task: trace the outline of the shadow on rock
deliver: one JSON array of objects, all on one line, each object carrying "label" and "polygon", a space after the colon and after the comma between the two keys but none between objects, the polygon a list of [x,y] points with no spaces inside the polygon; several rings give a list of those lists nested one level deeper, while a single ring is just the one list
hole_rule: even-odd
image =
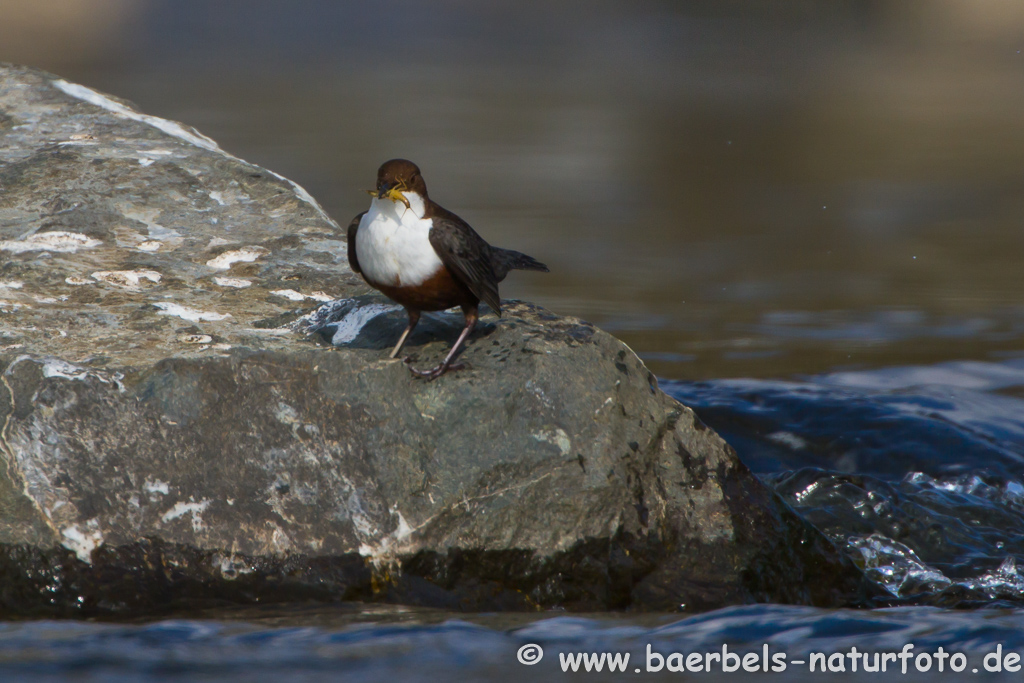
[{"label": "shadow on rock", "polygon": [[[292,325],[293,329],[318,338],[334,346],[354,349],[391,350],[408,324],[408,318],[403,308],[381,296],[367,295],[329,302],[301,318]],[[423,314],[417,327],[406,343],[406,349],[438,341],[454,344],[465,324],[462,314],[457,310]],[[497,328],[493,322],[481,320],[470,337],[470,342],[489,336]]]}]

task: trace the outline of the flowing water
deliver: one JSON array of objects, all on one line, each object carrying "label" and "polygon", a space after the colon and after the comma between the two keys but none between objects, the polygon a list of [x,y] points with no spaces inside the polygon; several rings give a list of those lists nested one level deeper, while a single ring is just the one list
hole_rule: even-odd
[{"label": "flowing water", "polygon": [[[629,652],[646,677],[686,675],[647,671],[646,646],[665,655],[720,650],[785,652],[790,659],[859,650],[961,651],[987,678],[982,657],[997,647],[1024,653],[1024,648],[1024,446],[1024,115],[1024,4],[1013,0],[741,1],[359,3],[169,0],[55,0],[50,3],[0,3],[0,60],[30,62],[138,103],[146,112],[195,125],[229,151],[298,180],[343,224],[361,210],[379,162],[400,155],[420,163],[434,199],[463,216],[492,242],[527,252],[551,266],[551,275],[517,274],[503,285],[503,296],[535,300],[557,312],[585,317],[624,339],[658,374],[666,391],[695,408],[757,474],[861,564],[901,607],[854,612],[745,605],[702,615],[456,615],[400,608],[294,606],[181,615],[180,620],[141,624],[24,622],[0,624],[0,680],[90,680],[553,680],[561,677],[558,652]],[[515,659],[519,647],[540,644],[547,656],[529,670]],[[794,663],[786,677],[812,677]]]}]

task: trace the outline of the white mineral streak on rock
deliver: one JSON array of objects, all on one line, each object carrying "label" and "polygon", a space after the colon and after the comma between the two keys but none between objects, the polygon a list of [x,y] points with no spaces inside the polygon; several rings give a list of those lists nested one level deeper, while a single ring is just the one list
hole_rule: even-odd
[{"label": "white mineral streak on rock", "polygon": [[77,523],[61,530],[63,538],[61,544],[75,553],[80,560],[87,563],[91,563],[91,552],[102,544],[104,539],[98,528],[98,521],[94,518],[85,523],[86,529],[81,529]]},{"label": "white mineral streak on rock", "polygon": [[83,381],[91,377],[105,384],[112,384],[118,388],[121,393],[125,390],[120,380],[123,379],[123,374],[119,373],[108,374],[89,368],[78,366],[64,360],[56,358],[34,359],[24,356],[19,359],[27,359],[34,360],[42,365],[42,370],[44,378],[58,378],[72,380]]},{"label": "white mineral streak on rock", "polygon": [[23,286],[23,282],[19,281],[0,281],[0,289],[21,289]]},{"label": "white mineral streak on rock", "polygon": [[245,247],[241,249],[225,252],[214,258],[207,261],[206,265],[213,268],[227,270],[236,262],[253,262],[258,258],[269,253],[265,248],[259,247]]},{"label": "white mineral streak on rock", "polygon": [[[211,139],[178,123],[137,112],[89,88],[60,79],[53,80],[54,86],[67,94],[123,117],[150,125],[167,134],[199,147],[233,159],[238,159],[225,152]],[[325,221],[337,227],[337,225],[327,214],[307,191],[296,183],[268,169],[261,170],[289,184],[298,198],[312,207]]]},{"label": "white mineral streak on rock", "polygon": [[62,79],[53,80],[54,86],[71,96],[77,98],[126,118],[150,125],[162,131],[167,134],[207,150],[224,154],[214,141],[193,130],[187,129],[178,123],[139,113],[91,89],[81,85],[67,82]]},{"label": "white mineral streak on rock", "polygon": [[57,377],[66,379],[79,380],[84,380],[89,374],[89,370],[72,364],[66,361],[54,358],[50,358],[43,361],[43,375],[47,378]]},{"label": "white mineral streak on rock", "polygon": [[164,149],[155,149],[153,150],[140,150],[136,153],[140,154],[139,163],[142,167],[147,167],[151,165],[160,157],[173,155],[173,151]]},{"label": "white mineral streak on rock", "polygon": [[167,495],[169,492],[169,484],[158,479],[156,480],[151,480],[147,478],[144,484],[144,489],[151,494],[156,493]]},{"label": "white mineral streak on rock", "polygon": [[73,276],[65,277],[65,281],[68,285],[75,286],[80,286],[90,284],[95,284],[96,281],[91,278],[82,278]]},{"label": "white mineral streak on rock", "polygon": [[201,515],[208,507],[211,503],[211,499],[204,499],[199,502],[178,502],[169,510],[164,513],[161,518],[163,523],[167,523],[177,519],[187,514],[191,515],[192,519],[192,527],[194,531],[200,531],[203,527],[203,521]]},{"label": "white mineral streak on rock", "polygon": [[224,320],[232,316],[229,314],[223,314],[212,312],[201,311],[170,302],[160,302],[154,304],[157,308],[161,309],[159,314],[176,316],[193,322],[202,321],[214,322]]},{"label": "white mineral streak on rock", "polygon": [[284,289],[282,290],[275,290],[270,293],[273,295],[280,296],[295,301],[301,301],[306,299],[310,299],[321,302],[321,303],[334,300],[334,298],[321,291],[317,291],[307,295],[292,289]]},{"label": "white mineral streak on rock", "polygon": [[33,251],[47,251],[63,253],[72,253],[84,248],[91,248],[99,246],[102,242],[82,234],[63,231],[52,231],[50,232],[37,233],[20,240],[14,240],[0,241],[0,250],[18,253]]},{"label": "white mineral streak on rock", "polygon": [[307,297],[294,289],[284,289],[282,290],[277,290],[270,292],[273,295],[286,298],[293,301],[302,301]]},{"label": "white mineral streak on rock", "polygon": [[382,537],[374,544],[363,542],[357,551],[364,557],[370,558],[376,565],[385,562],[403,549],[403,543],[415,530],[407,522],[398,507],[392,507],[389,511],[393,518],[397,516],[397,523],[394,531]]},{"label": "white mineral streak on rock", "polygon": [[136,248],[141,251],[150,253],[158,251],[163,245],[161,241],[148,240],[138,244]]},{"label": "white mineral streak on rock", "polygon": [[405,539],[413,533],[413,529],[408,524],[404,517],[402,516],[401,512],[396,509],[392,512],[398,516],[398,525],[393,535],[395,539],[400,541]]},{"label": "white mineral streak on rock", "polygon": [[282,327],[280,328],[246,328],[245,332],[250,334],[276,336],[284,336],[293,334],[293,330],[288,327]]},{"label": "white mineral streak on rock", "polygon": [[98,143],[93,136],[89,135],[84,136],[76,134],[75,135],[71,135],[69,140],[58,142],[57,145],[62,146],[77,146],[96,145]]},{"label": "white mineral streak on rock", "polygon": [[222,277],[218,276],[213,278],[213,282],[219,286],[234,288],[246,288],[252,285],[252,281],[246,279]]},{"label": "white mineral streak on rock", "polygon": [[143,280],[146,280],[153,283],[158,283],[161,279],[161,274],[155,271],[147,270],[139,270],[135,271],[123,270],[118,271],[99,271],[91,273],[91,277],[96,280],[124,287],[138,287]]}]

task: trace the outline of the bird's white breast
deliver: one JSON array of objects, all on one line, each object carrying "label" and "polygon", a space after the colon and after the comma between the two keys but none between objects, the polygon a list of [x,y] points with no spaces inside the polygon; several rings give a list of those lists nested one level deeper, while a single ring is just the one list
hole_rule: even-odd
[{"label": "bird's white breast", "polygon": [[372,284],[388,286],[413,286],[421,284],[437,273],[443,265],[429,241],[429,232],[432,226],[432,219],[423,218],[424,201],[417,193],[405,192],[409,205],[387,199],[374,198],[369,210],[361,219],[356,236],[356,256],[364,277]]}]

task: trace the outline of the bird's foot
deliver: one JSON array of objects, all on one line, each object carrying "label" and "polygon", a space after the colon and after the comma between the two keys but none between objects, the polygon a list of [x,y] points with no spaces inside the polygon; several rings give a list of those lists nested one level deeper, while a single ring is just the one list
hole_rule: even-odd
[{"label": "bird's foot", "polygon": [[415,358],[411,356],[404,359],[404,362],[415,377],[422,378],[430,381],[439,377],[449,371],[453,371],[465,369],[468,366],[463,362],[447,364],[443,363],[429,370],[419,370],[412,367],[411,363]]}]

